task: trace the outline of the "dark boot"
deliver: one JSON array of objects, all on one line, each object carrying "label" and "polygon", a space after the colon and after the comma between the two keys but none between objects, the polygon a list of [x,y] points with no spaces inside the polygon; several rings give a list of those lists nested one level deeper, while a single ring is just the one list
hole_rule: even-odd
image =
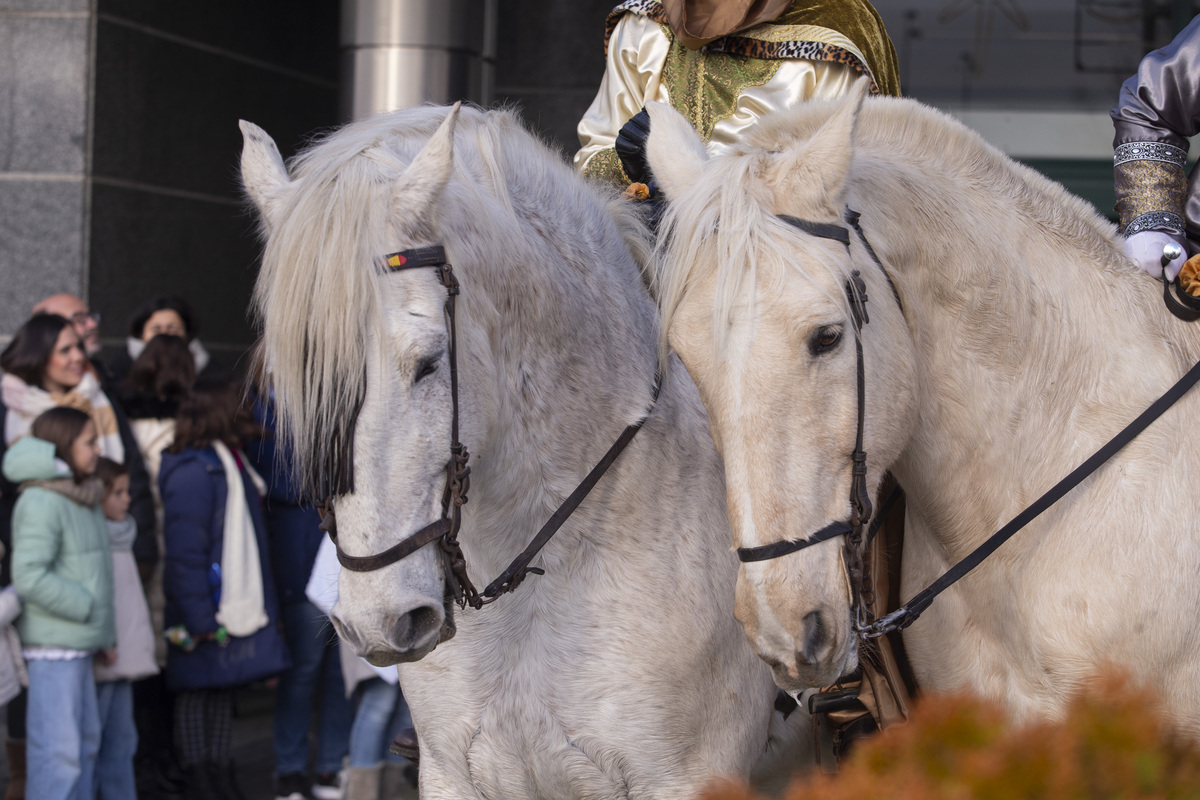
[{"label": "dark boot", "polygon": [[7,739],[5,745],[9,774],[9,780],[3,800],[24,800],[26,777],[26,743],[24,739]]},{"label": "dark boot", "polygon": [[396,755],[402,756],[414,764],[419,763],[419,750],[417,734],[414,728],[407,728],[401,730],[396,736],[390,747],[390,752]]},{"label": "dark boot", "polygon": [[231,761],[223,764],[208,764],[213,776],[213,780],[217,790],[217,796],[223,800],[247,800],[237,783],[236,778],[234,763]]},{"label": "dark boot", "polygon": [[186,766],[184,771],[186,783],[183,796],[185,800],[223,800],[223,796],[220,792],[214,780],[213,770],[206,764],[194,764]]}]

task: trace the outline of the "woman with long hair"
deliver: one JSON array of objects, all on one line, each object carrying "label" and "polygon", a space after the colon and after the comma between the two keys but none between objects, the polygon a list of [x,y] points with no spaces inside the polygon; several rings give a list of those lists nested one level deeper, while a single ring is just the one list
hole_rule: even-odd
[{"label": "woman with long hair", "polygon": [[234,688],[278,673],[290,667],[281,628],[260,498],[265,488],[242,452],[243,443],[262,432],[242,402],[240,389],[227,379],[200,379],[180,405],[173,444],[163,455],[158,481],[164,509],[166,626],[168,638],[167,684],[176,693],[175,724],[180,754],[187,776],[187,797],[241,797],[234,781],[230,746]]}]

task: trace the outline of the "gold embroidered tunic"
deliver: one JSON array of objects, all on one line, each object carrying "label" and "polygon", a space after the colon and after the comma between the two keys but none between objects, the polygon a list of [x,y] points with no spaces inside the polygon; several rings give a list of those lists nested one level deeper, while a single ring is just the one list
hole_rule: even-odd
[{"label": "gold embroidered tunic", "polygon": [[629,183],[613,146],[620,128],[650,100],[668,103],[685,115],[708,144],[713,155],[739,140],[743,132],[763,115],[813,99],[841,97],[860,76],[869,78],[874,93],[899,94],[898,71],[894,49],[874,8],[864,0],[849,0],[835,5],[796,0],[779,18],[714,41],[693,51],[674,38],[662,6],[657,0],[628,0],[609,14],[606,42],[606,70],[597,96],[577,127],[581,146],[573,161],[579,171],[623,186]]}]

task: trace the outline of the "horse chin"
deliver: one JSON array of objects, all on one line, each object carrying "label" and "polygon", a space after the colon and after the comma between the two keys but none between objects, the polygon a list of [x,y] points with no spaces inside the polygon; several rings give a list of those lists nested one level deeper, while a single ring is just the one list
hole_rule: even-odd
[{"label": "horse chin", "polygon": [[773,658],[764,659],[771,668],[773,680],[779,688],[789,692],[799,692],[811,688],[823,688],[851,675],[858,669],[859,663],[857,638],[851,637],[845,650],[837,657],[823,664],[813,665],[794,662],[790,665],[785,665]]},{"label": "horse chin", "polygon": [[373,667],[384,668],[394,666],[398,664],[418,661],[426,656],[436,648],[436,640],[433,644],[421,648],[401,651],[381,649],[373,650],[360,656]]}]

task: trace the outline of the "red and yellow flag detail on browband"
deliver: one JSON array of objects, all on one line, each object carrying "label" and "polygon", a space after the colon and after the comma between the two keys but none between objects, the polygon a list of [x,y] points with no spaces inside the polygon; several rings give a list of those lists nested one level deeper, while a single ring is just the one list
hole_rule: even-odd
[{"label": "red and yellow flag detail on browband", "polygon": [[398,253],[389,256],[386,261],[386,262],[389,267],[398,268],[403,266],[407,260],[404,255]]}]

